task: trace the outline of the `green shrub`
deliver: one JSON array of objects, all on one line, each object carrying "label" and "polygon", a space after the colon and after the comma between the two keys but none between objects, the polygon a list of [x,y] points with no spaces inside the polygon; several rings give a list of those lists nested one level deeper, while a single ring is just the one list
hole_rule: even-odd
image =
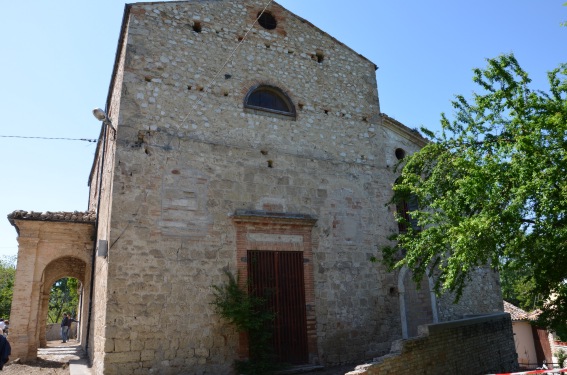
[{"label": "green shrub", "polygon": [[278,364],[272,348],[272,326],[276,315],[265,308],[266,299],[251,294],[239,287],[238,281],[232,273],[225,271],[228,281],[220,285],[212,285],[214,298],[212,304],[215,308],[215,312],[230,323],[234,325],[239,332],[244,332],[248,334],[249,348],[249,359],[235,362],[235,368],[238,374],[255,375],[271,374],[283,368],[282,364]]},{"label": "green shrub", "polygon": [[562,350],[558,350],[555,354],[556,358],[557,357],[560,368],[564,368],[565,364],[565,360],[567,359],[567,354],[566,352]]}]

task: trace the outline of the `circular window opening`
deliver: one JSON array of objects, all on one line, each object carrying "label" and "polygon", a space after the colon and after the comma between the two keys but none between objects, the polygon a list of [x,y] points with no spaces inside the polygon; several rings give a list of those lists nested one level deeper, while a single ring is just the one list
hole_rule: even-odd
[{"label": "circular window opening", "polygon": [[265,13],[258,13],[258,22],[262,27],[266,29],[271,30],[275,29],[277,26],[277,22],[275,18],[272,14],[268,12],[263,12]]},{"label": "circular window opening", "polygon": [[402,160],[406,155],[405,151],[403,149],[399,148],[398,147],[395,151],[395,155],[398,160]]}]

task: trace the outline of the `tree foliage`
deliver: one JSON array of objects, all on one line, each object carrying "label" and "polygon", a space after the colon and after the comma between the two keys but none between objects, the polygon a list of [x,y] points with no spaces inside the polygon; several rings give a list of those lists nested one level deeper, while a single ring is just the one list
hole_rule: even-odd
[{"label": "tree foliage", "polygon": [[4,257],[0,259],[0,318],[9,319],[11,308],[16,267],[15,269],[15,257]]},{"label": "tree foliage", "polygon": [[534,281],[529,270],[517,269],[512,269],[504,267],[500,267],[500,277],[502,296],[504,300],[529,312],[535,309],[536,303],[543,298],[541,295],[534,294],[533,292]]},{"label": "tree foliage", "polygon": [[[80,285],[78,280],[73,278],[64,278],[55,282],[52,287],[50,293],[48,316],[48,323],[54,323],[59,322],[64,312],[70,312],[72,316],[76,316],[79,302],[79,291]],[[9,319],[13,294],[13,290],[16,270],[16,256],[0,258],[0,318]]]},{"label": "tree foliage", "polygon": [[75,317],[78,309],[79,295],[78,291],[79,289],[79,281],[74,278],[61,278],[53,284],[50,292],[48,316],[48,323],[56,323],[60,321],[63,313],[68,312]]},{"label": "tree foliage", "polygon": [[[455,292],[458,299],[472,272],[478,267],[487,265],[516,274],[523,279],[527,294],[543,296],[536,307],[544,309],[543,319],[550,323],[565,322],[567,316],[567,63],[548,73],[549,90],[531,90],[528,74],[522,69],[513,55],[503,55],[488,61],[485,69],[474,69],[474,80],[481,89],[469,99],[459,95],[453,102],[455,112],[453,120],[442,114],[442,132],[437,134],[421,129],[433,140],[420,151],[404,159],[399,182],[394,187],[393,204],[413,196],[417,198],[420,208],[408,214],[420,225],[395,236],[396,245],[383,250],[383,260],[392,267],[407,265],[418,279],[427,273],[435,276],[437,291],[446,290]],[[405,221],[400,214],[397,221]]]}]

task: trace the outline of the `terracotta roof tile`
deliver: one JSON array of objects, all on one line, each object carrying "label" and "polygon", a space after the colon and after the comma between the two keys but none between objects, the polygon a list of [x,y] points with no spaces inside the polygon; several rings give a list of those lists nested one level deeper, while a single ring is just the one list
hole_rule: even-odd
[{"label": "terracotta roof tile", "polygon": [[510,314],[513,321],[535,321],[538,317],[541,312],[540,310],[535,310],[529,313],[514,305],[504,300],[504,311]]},{"label": "terracotta roof tile", "polygon": [[13,220],[24,220],[47,221],[69,222],[82,223],[94,223],[96,219],[96,212],[81,212],[77,211],[71,212],[40,212],[17,210],[8,215],[8,220],[13,224]]}]

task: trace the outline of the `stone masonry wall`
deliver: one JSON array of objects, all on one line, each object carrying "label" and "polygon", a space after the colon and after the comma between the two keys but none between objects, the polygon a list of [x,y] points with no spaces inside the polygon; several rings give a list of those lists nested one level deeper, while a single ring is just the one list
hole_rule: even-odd
[{"label": "stone masonry wall", "polygon": [[468,315],[473,314],[487,314],[504,311],[503,302],[498,273],[487,267],[480,267],[470,273],[470,279],[467,284],[459,301],[455,303],[455,297],[452,293],[447,293],[438,297],[438,305],[439,321],[444,322],[463,318]]},{"label": "stone masonry wall", "polygon": [[[61,327],[60,323],[56,323],[52,324],[48,324],[46,327],[46,331],[45,333],[47,341],[54,341],[61,340]],[[69,339],[73,340],[77,340],[77,324],[72,324],[69,331]]]},{"label": "stone masonry wall", "polygon": [[[369,262],[396,229],[392,207],[387,206],[394,180],[395,150],[400,147],[410,154],[424,144],[424,140],[404,126],[380,114],[374,64],[305,21],[273,3],[267,10],[277,18],[277,28],[268,31],[257,24],[247,32],[266,2],[258,0],[240,1],[225,0],[135,4],[128,7],[110,100],[111,118],[118,131],[111,141],[112,180],[103,184],[109,199],[103,201],[101,222],[110,247],[107,259],[97,258],[95,299],[104,298],[96,308],[94,372],[109,374],[229,374],[239,351],[239,335],[213,312],[211,286],[225,281],[224,270],[237,271],[236,229],[232,218],[237,209],[305,214],[317,219],[312,231],[313,276],[306,287],[314,293],[314,350],[311,354],[311,363],[352,363],[387,353],[392,342],[402,336],[395,276],[380,265]],[[250,88],[261,83],[279,87],[290,97],[298,114],[295,119],[244,109],[243,100]]]},{"label": "stone masonry wall", "polygon": [[[116,127],[119,123],[122,85],[126,60],[126,49],[120,49],[116,63],[117,72],[112,78],[112,92],[106,106],[109,123],[103,122],[101,129],[102,142],[98,143],[97,152],[90,176],[89,209],[98,212],[97,240],[107,240],[108,248],[112,248],[113,244],[110,240],[110,232],[111,212],[116,143]],[[114,340],[107,340],[107,326],[106,322],[107,316],[108,290],[107,286],[108,278],[108,258],[98,256],[95,258],[94,297],[92,303],[92,315],[89,334],[88,353],[91,363],[98,373],[104,373],[105,353],[115,351]],[[125,25],[123,32],[128,34],[128,25]]]},{"label": "stone masonry wall", "polygon": [[378,359],[373,363],[359,366],[347,375],[379,375],[421,374],[425,375],[440,374],[476,375],[492,373],[507,373],[517,370],[517,355],[515,349],[511,320],[509,314],[505,313],[425,326],[421,326],[421,337],[405,340],[401,340],[393,345],[391,354]]}]

